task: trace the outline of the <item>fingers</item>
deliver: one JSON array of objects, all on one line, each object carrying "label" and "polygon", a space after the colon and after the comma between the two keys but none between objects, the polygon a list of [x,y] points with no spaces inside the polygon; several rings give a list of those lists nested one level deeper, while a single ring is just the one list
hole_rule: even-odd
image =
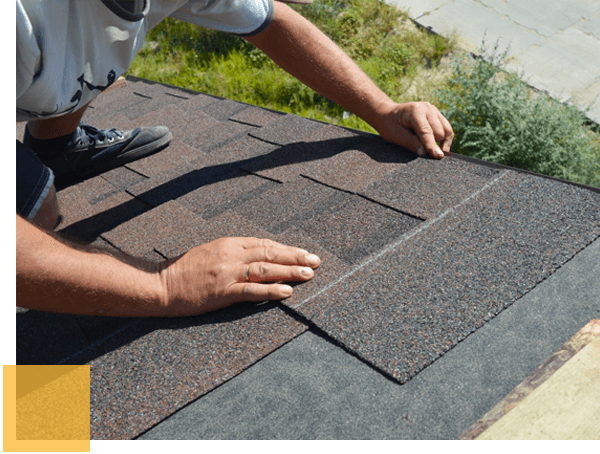
[{"label": "fingers", "polygon": [[453,142],[454,134],[453,130],[449,121],[442,115],[438,112],[440,120],[444,129],[445,134],[444,139],[441,140],[441,147],[443,151],[446,155],[449,155],[451,150],[451,146]]},{"label": "fingers", "polygon": [[246,264],[244,276],[240,281],[244,281],[256,283],[274,281],[303,281],[311,279],[314,277],[314,272],[312,268],[299,266],[289,266],[266,262],[254,262],[247,265]]},{"label": "fingers", "polygon": [[284,245],[271,240],[265,239],[250,238],[244,239],[245,255],[242,261],[243,269],[239,282],[256,282],[254,283],[273,281],[300,281],[312,279],[314,275],[313,269],[321,264],[319,257],[309,253],[305,250]]},{"label": "fingers", "polygon": [[314,277],[313,269],[321,264],[320,258],[302,249],[284,245],[268,239],[244,238],[245,257],[244,262],[240,267],[238,283],[231,285],[230,290],[239,299],[249,301],[276,300],[290,297],[293,289],[287,285],[279,283],[268,284],[269,282],[282,281],[307,281]]},{"label": "fingers", "polygon": [[247,238],[244,244],[247,253],[246,257],[247,263],[256,262],[267,262],[285,265],[298,265],[316,268],[321,264],[320,258],[302,249],[284,245],[268,239]]},{"label": "fingers", "polygon": [[289,285],[281,284],[269,284],[271,285],[254,283],[239,283],[231,286],[231,295],[238,301],[254,301],[279,300],[287,298],[291,296],[294,290]]},{"label": "fingers", "polygon": [[240,280],[229,287],[230,297],[240,301],[257,301],[286,299],[292,295],[293,289],[289,285],[278,283],[267,284],[268,282],[279,281],[307,281],[314,277],[313,269],[319,266],[321,262],[318,256],[310,254],[305,250],[285,245],[268,239],[244,238],[242,242],[245,249],[245,261],[240,268]]},{"label": "fingers", "polygon": [[[443,116],[435,106],[425,102],[419,103],[409,103],[403,106],[402,112],[399,119],[403,127],[410,131],[416,136],[406,141],[408,146],[420,156],[426,153],[435,158],[441,158],[446,154],[450,154],[450,149],[454,135],[450,123]],[[441,142],[441,148],[437,145]]]}]

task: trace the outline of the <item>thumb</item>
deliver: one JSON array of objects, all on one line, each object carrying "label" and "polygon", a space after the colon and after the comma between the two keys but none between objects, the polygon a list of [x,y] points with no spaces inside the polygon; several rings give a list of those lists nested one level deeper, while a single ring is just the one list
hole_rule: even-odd
[{"label": "thumb", "polygon": [[435,141],[435,135],[432,126],[426,113],[422,110],[424,107],[413,112],[409,111],[402,112],[398,117],[398,123],[406,133],[406,144],[409,149],[420,156],[427,154],[432,157],[437,158],[441,158],[445,155]]}]

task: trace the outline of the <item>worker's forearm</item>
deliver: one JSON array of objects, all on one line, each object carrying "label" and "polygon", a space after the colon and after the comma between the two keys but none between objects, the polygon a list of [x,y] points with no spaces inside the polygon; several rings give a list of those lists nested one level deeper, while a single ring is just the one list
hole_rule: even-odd
[{"label": "worker's forearm", "polygon": [[381,118],[380,108],[384,104],[392,102],[345,53],[316,27],[285,4],[275,2],[275,17],[270,26],[260,34],[247,38],[247,40],[270,56],[279,66],[322,95],[358,115],[378,130]]},{"label": "worker's forearm", "polygon": [[39,228],[17,216],[17,305],[26,308],[55,312],[113,316],[148,316],[165,315],[165,308],[161,278],[157,266],[147,263],[142,266],[134,266],[105,253],[73,245]]}]

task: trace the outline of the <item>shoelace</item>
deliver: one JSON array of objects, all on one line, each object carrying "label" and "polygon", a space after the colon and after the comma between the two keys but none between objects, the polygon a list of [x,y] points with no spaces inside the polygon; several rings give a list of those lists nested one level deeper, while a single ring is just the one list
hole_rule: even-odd
[{"label": "shoelace", "polygon": [[109,142],[113,142],[115,140],[114,136],[117,136],[118,140],[123,138],[122,132],[114,128],[106,130],[102,130],[87,124],[81,123],[80,125],[81,133],[78,140],[80,146],[86,145],[85,144],[83,137],[87,137],[88,144],[92,146],[96,143],[103,144],[105,139]]}]

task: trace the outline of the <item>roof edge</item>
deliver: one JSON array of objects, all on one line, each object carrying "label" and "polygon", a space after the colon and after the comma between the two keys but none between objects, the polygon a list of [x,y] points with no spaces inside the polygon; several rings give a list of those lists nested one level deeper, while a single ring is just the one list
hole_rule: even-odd
[{"label": "roof edge", "polygon": [[[450,151],[450,156],[462,160],[470,162],[494,169],[507,170],[511,170],[531,175],[564,183],[582,188],[600,194],[600,188],[598,188],[564,179],[550,176],[516,167],[506,165],[483,160],[469,156],[456,153]],[[144,82],[152,85],[159,84],[169,88],[176,89],[194,95],[202,94],[220,100],[229,99],[193,90],[187,88],[141,78],[135,76],[127,75],[126,80],[134,82]],[[379,135],[338,125],[333,125],[361,135],[368,135],[376,137],[380,137]],[[283,114],[288,114],[288,113],[269,108],[258,106],[241,101],[234,101],[239,103],[267,110],[274,113]],[[318,120],[307,118],[309,120],[328,125],[333,124]]]},{"label": "roof edge", "polygon": [[475,163],[487,167],[502,170],[511,170],[532,175],[535,176],[556,181],[583,188],[591,191],[600,194],[600,188],[587,185],[556,177],[554,177],[523,169],[502,164],[487,161],[469,156],[451,152],[450,156],[457,158],[457,159]]}]

